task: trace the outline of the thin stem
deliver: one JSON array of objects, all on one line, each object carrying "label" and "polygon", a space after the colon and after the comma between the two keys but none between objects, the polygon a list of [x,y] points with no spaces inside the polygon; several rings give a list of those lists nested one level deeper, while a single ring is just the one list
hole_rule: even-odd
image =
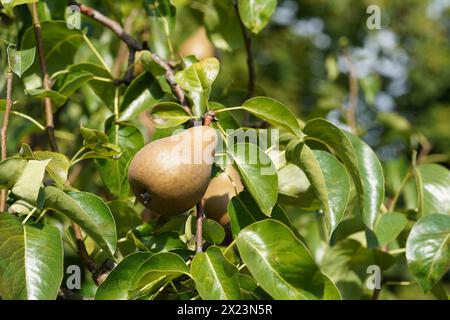
[{"label": "thin stem", "polygon": [[56,78],[61,75],[70,73],[70,71],[66,69],[62,70],[61,70],[54,73],[50,76],[50,80],[54,80]]},{"label": "thin stem", "polygon": [[225,143],[226,145],[227,143],[227,136],[226,132],[222,126],[218,121],[216,124],[224,139]]},{"label": "thin stem", "polygon": [[103,82],[114,83],[114,80],[112,79],[102,77],[98,77],[96,76],[92,78],[92,80],[99,81]]},{"label": "thin stem", "polygon": [[349,71],[349,104],[346,112],[346,116],[347,124],[351,127],[353,134],[357,134],[356,112],[358,100],[358,93],[359,89],[358,85],[358,81],[355,68],[354,67],[350,56],[346,51],[345,58],[347,62]]},{"label": "thin stem", "polygon": [[249,32],[243,23],[240,15],[238,6],[237,1],[234,1],[234,6],[236,14],[238,18],[242,33],[245,44],[246,51],[247,55],[248,81],[248,98],[253,97],[255,93],[256,81],[256,73],[253,52],[252,40],[251,36]]},{"label": "thin stem", "polygon": [[38,217],[38,219],[36,220],[36,224],[37,223],[42,219],[49,209],[47,208],[45,208]]},{"label": "thin stem", "polygon": [[406,184],[411,176],[412,174],[410,169],[403,179],[400,185],[395,194],[393,199],[388,208],[389,212],[392,212],[395,208],[396,204],[403,189]]},{"label": "thin stem", "polygon": [[97,269],[97,266],[93,260],[89,255],[86,248],[80,226],[75,223],[72,222],[72,226],[75,236],[78,252],[79,255],[84,264],[93,275]]},{"label": "thin stem", "polygon": [[29,219],[34,213],[37,209],[38,208],[34,207],[22,222],[22,226],[23,224],[24,226]]},{"label": "thin stem", "polygon": [[84,147],[81,147],[83,148],[80,148],[72,158],[70,161],[70,166],[74,166],[72,165],[75,164],[77,159],[80,155],[81,154],[88,148]]},{"label": "thin stem", "polygon": [[371,300],[378,300],[381,292],[381,288],[377,289],[379,288],[375,288],[372,295]]},{"label": "thin stem", "polygon": [[[128,48],[133,49],[136,51],[141,51],[145,49],[148,49],[147,46],[135,39],[125,31],[121,25],[98,11],[85,5],[73,0],[68,0],[68,4],[76,5],[80,8],[80,12],[100,23],[113,32],[124,42],[127,44]],[[168,61],[163,59],[155,53],[150,52],[153,61],[160,65],[165,71],[165,76],[172,88],[172,89],[183,107],[191,114],[188,101],[183,89],[178,84],[175,79],[175,71]]]},{"label": "thin stem", "polygon": [[385,285],[398,286],[408,286],[413,285],[416,283],[412,281],[386,281]]},{"label": "thin stem", "polygon": [[[6,105],[1,133],[1,160],[6,159],[7,155],[7,133],[10,115],[12,107],[12,89],[13,75],[10,69],[8,69],[6,77]],[[2,188],[0,196],[0,212],[4,212],[6,208],[7,194],[7,190]]]},{"label": "thin stem", "polygon": [[243,110],[243,107],[241,106],[238,107],[226,108],[213,111],[216,113],[216,114],[224,112],[226,112],[238,110]]},{"label": "thin stem", "polygon": [[400,249],[396,249],[388,251],[388,254],[392,255],[405,253],[406,252],[406,248],[398,248]]},{"label": "thin stem", "polygon": [[77,1],[73,1],[69,0],[68,3],[71,4],[76,5],[80,8],[80,12],[88,16],[96,21],[100,23],[112,31],[123,41],[130,47],[135,49],[135,50],[139,51],[143,50],[143,44],[133,38],[127,33],[124,30],[121,25],[117,22],[104,15],[98,11],[83,4],[78,3]]},{"label": "thin stem", "polygon": [[115,125],[115,144],[118,145],[119,143],[119,135],[120,127],[117,121],[118,121],[120,116],[119,103],[119,96],[120,92],[119,91],[119,87],[116,87],[115,94],[114,103],[114,107]]},{"label": "thin stem", "polygon": [[156,293],[151,296],[151,300],[154,300],[167,286],[171,284],[171,281],[166,282],[163,286],[160,287]]},{"label": "thin stem", "polygon": [[203,240],[203,226],[204,214],[203,209],[201,203],[196,204],[196,251],[197,253],[202,252]]},{"label": "thin stem", "polygon": [[85,41],[91,50],[97,58],[102,64],[107,71],[111,74],[111,71],[109,67],[106,63],[105,61],[93,44],[88,37],[84,34],[83,33],[83,37]]},{"label": "thin stem", "polygon": [[20,112],[12,110],[11,113],[12,114],[23,118],[29,121],[38,127],[39,129],[44,131],[45,129],[45,127],[36,120],[29,116]]},{"label": "thin stem", "polygon": [[239,265],[238,271],[240,271],[247,266],[246,265],[244,262],[240,267]]},{"label": "thin stem", "polygon": [[233,248],[236,243],[236,239],[234,239],[227,247],[223,252],[223,255],[225,255],[230,251],[228,250],[232,250],[230,249]]},{"label": "thin stem", "polygon": [[129,47],[129,53],[127,69],[124,78],[124,82],[128,84],[131,83],[132,80],[134,75],[134,67],[136,54],[136,50],[133,48]]},{"label": "thin stem", "polygon": [[[31,12],[34,32],[36,40],[37,49],[39,58],[40,68],[42,75],[42,80],[44,89],[51,90],[51,86],[45,58],[45,53],[43,43],[41,26],[38,14],[36,2],[32,2],[29,6]],[[46,124],[46,129],[49,140],[50,146],[52,151],[58,152],[58,147],[56,141],[54,130],[54,121],[52,107],[52,100],[48,97],[44,99],[45,112]]]},{"label": "thin stem", "polygon": [[176,294],[180,294],[179,293],[177,289],[172,280],[171,279],[170,284],[172,288],[175,292]]}]

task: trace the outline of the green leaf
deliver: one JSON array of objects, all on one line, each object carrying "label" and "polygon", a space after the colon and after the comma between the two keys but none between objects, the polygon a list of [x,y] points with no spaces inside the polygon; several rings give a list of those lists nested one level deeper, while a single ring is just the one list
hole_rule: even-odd
[{"label": "green leaf", "polygon": [[50,98],[52,101],[53,112],[55,112],[67,101],[67,97],[64,95],[56,91],[45,89],[39,88],[41,89],[35,89],[26,91],[28,92],[26,93],[32,97],[42,99],[46,98]]},{"label": "green leaf", "polygon": [[30,300],[55,300],[63,277],[63,247],[61,237],[59,231],[56,227],[50,225],[46,225],[41,228],[35,226],[23,225],[13,216],[7,213],[2,213],[0,218],[0,296],[5,300],[27,299]]},{"label": "green leaf", "polygon": [[239,13],[243,23],[250,31],[256,34],[260,32],[267,24],[276,8],[277,2],[276,0],[237,0],[238,3]]},{"label": "green leaf", "polygon": [[361,179],[363,203],[363,218],[367,226],[372,230],[377,219],[384,199],[385,190],[383,170],[380,162],[373,150],[364,142],[356,136],[349,133],[346,133],[352,144],[356,155],[360,179]]},{"label": "green leaf", "polygon": [[270,217],[270,215],[277,199],[278,191],[278,180],[275,168],[271,160],[260,148],[253,144],[245,143],[237,143],[227,152],[237,167],[245,185],[257,203],[263,213]]},{"label": "green leaf", "polygon": [[155,79],[148,71],[140,75],[130,84],[125,92],[123,100],[120,109],[121,115],[120,113],[119,121],[126,121],[132,119],[144,111],[150,109],[164,97],[164,93]]},{"label": "green leaf", "polygon": [[144,294],[149,294],[159,285],[167,281],[170,281],[182,275],[189,275],[189,270],[183,259],[175,253],[164,252],[152,255],[138,270],[133,278],[132,285],[133,290],[131,291],[129,297],[136,298]]},{"label": "green leaf", "polygon": [[323,275],[324,279],[324,294],[323,299],[326,300],[342,300],[342,297],[340,292],[338,288],[332,280],[325,275]]},{"label": "green leaf", "polygon": [[201,298],[205,300],[235,300],[240,299],[239,272],[235,265],[234,265],[225,258],[220,248],[213,246],[208,248],[206,252],[197,253],[192,261],[191,268],[192,277],[196,284],[196,288],[198,291]]},{"label": "green leaf", "polygon": [[111,111],[113,111],[115,91],[115,86],[111,73],[102,66],[90,63],[81,63],[70,66],[68,70],[70,73],[87,72],[98,77],[111,80],[109,81],[105,81],[99,80],[94,78],[88,82],[89,85],[95,93],[106,105]]},{"label": "green leaf", "polygon": [[204,22],[208,35],[215,47],[222,50],[230,51],[239,48],[243,46],[243,41],[239,24],[239,21],[231,2],[219,0],[209,0],[204,12]]},{"label": "green leaf", "polygon": [[174,127],[183,123],[187,121],[191,118],[187,111],[179,104],[172,102],[161,102],[163,103],[156,104],[151,111],[151,114],[153,118],[155,126],[158,128],[167,128]]},{"label": "green leaf", "polygon": [[405,227],[408,221],[404,214],[395,212],[391,212],[380,215],[376,224],[374,231],[377,237],[379,244],[383,245],[395,240],[400,233]]},{"label": "green leaf", "polygon": [[[41,24],[43,47],[45,54],[45,60],[52,63],[47,63],[47,68],[50,75],[57,71],[64,69],[73,62],[73,59],[78,49],[84,42],[83,35],[80,30],[72,29],[73,30],[68,29],[65,21],[42,21]],[[42,87],[42,83],[35,83],[29,80],[38,76],[39,80],[41,76],[38,59],[35,60],[32,66],[24,75],[24,80],[26,89],[30,90]],[[21,42],[21,50],[29,49],[37,46],[36,45],[34,30],[33,25],[24,32]]]},{"label": "green leaf", "polygon": [[143,252],[137,252],[126,257],[111,271],[105,281],[97,289],[95,297],[96,300],[126,300],[128,297],[128,293],[131,289],[133,279],[136,273],[141,267],[152,255],[151,253]]},{"label": "green leaf", "polygon": [[28,202],[29,203],[40,207],[39,198],[42,182],[45,173],[46,167],[49,163],[50,159],[42,161],[34,160],[28,160],[27,165],[21,175],[12,188],[11,191],[15,196]]},{"label": "green leaf", "polygon": [[[216,114],[217,121],[222,127],[224,130],[231,129],[236,130],[240,127],[232,112],[222,112]],[[216,102],[209,102],[210,111],[211,110],[216,110],[225,109],[226,107],[220,103]],[[217,123],[213,122],[213,126],[217,125],[215,124]]]},{"label": "green leaf", "polygon": [[335,151],[337,156],[343,163],[352,178],[356,188],[363,217],[365,223],[369,228],[373,230],[384,196],[384,179],[381,165],[375,154],[368,145],[358,138],[348,133],[345,133],[331,123],[323,119],[315,119],[308,122],[302,131],[307,135],[304,142],[318,142]]},{"label": "green leaf", "polygon": [[164,232],[152,235],[144,236],[138,236],[133,232],[128,232],[127,237],[135,243],[136,247],[142,250],[147,250],[154,253],[167,252],[179,249],[182,249],[186,247],[184,243],[180,240],[180,236],[178,232]]},{"label": "green leaf", "polygon": [[334,230],[343,218],[349,200],[350,192],[350,179],[346,169],[334,156],[327,152],[319,150],[312,150],[315,156],[320,165],[320,167],[324,176],[328,196],[328,200],[330,211],[330,230]]},{"label": "green leaf", "polygon": [[[262,212],[258,205],[252,197],[247,191],[243,191],[238,195],[232,198],[228,205],[227,211],[230,217],[231,232],[235,238],[241,230],[255,222],[270,218]],[[280,206],[276,204],[271,214],[271,218],[279,221],[290,227],[292,226],[287,216]]]},{"label": "green leaf", "polygon": [[207,108],[211,87],[219,72],[220,64],[216,58],[207,58],[191,65],[185,69],[177,73],[175,76],[177,83],[185,90],[189,91],[189,96],[193,102],[193,113],[197,116],[201,116],[206,112]]},{"label": "green leaf", "polygon": [[82,127],[81,126],[80,130],[84,140],[84,145],[87,147],[92,148],[97,146],[98,145],[104,145],[108,143],[109,143],[109,139],[107,135],[103,132],[98,130]]},{"label": "green leaf", "polygon": [[1,161],[0,164],[0,187],[9,189],[14,186],[27,166],[27,161],[23,159],[19,158],[8,158]]},{"label": "green leaf", "polygon": [[58,185],[64,185],[67,179],[69,167],[70,167],[70,162],[68,158],[63,154],[54,152],[46,151],[34,151],[34,155],[37,160],[50,160],[46,168],[47,172]]},{"label": "green leaf", "polygon": [[279,222],[271,219],[261,221],[257,222],[247,227],[240,232],[237,238],[237,246],[242,259],[252,275],[262,288],[275,299],[322,299],[326,296],[328,291],[325,278],[316,265],[305,245],[298,240],[291,231],[286,226]]},{"label": "green leaf", "polygon": [[151,46],[159,56],[165,59],[173,59],[173,50],[170,37],[175,25],[176,8],[171,4],[170,0],[145,0],[144,3],[147,14],[150,18],[151,34],[152,34],[151,41]]},{"label": "green leaf", "polygon": [[30,147],[30,146],[26,144],[22,144],[20,152],[21,156],[26,159],[41,160],[50,160],[46,168],[46,171],[55,182],[57,185],[63,186],[67,180],[68,172],[70,166],[70,162],[68,158],[63,154],[55,152],[45,151],[37,151],[33,152]]},{"label": "green leaf", "polygon": [[[223,242],[225,238],[225,231],[221,224],[214,220],[210,219],[204,219],[203,222],[203,236],[204,240],[212,244],[219,244]],[[195,224],[192,225],[195,226]]]},{"label": "green leaf", "polygon": [[79,225],[108,255],[113,256],[116,249],[117,238],[115,222],[109,207],[104,203],[102,199],[95,195],[87,192],[73,192],[65,193],[57,188],[52,186],[45,187],[45,207],[59,212],[63,214]]},{"label": "green leaf", "polygon": [[350,190],[350,182],[345,168],[337,160],[334,156],[325,151],[317,150],[313,151],[303,142],[297,143],[294,139],[288,146],[286,153],[287,160],[299,165],[308,178],[317,197],[320,201],[324,210],[324,216],[326,225],[327,233],[329,237],[340,221],[343,218],[344,212],[348,202]]},{"label": "green leaf", "polygon": [[128,198],[128,195],[130,187],[128,181],[128,166],[135,153],[144,146],[144,137],[138,128],[131,124],[126,123],[114,124],[114,118],[112,117],[106,122],[105,127],[109,141],[114,141],[114,144],[119,146],[122,152],[119,158],[116,157],[112,159],[97,159],[96,162],[103,182],[110,192],[120,198]]},{"label": "green leaf", "polygon": [[33,64],[35,57],[36,48],[34,47],[29,49],[21,50],[23,51],[18,51],[12,47],[7,47],[8,60],[9,66],[11,69],[17,76],[22,77],[23,73]]},{"label": "green leaf", "polygon": [[109,158],[113,156],[117,156],[121,153],[121,149],[116,145],[109,142],[109,138],[107,134],[98,130],[81,127],[80,130],[84,140],[84,146],[92,150],[92,152],[85,154],[81,157],[82,159],[93,158]]},{"label": "green leaf", "polygon": [[310,183],[303,170],[301,170],[298,166],[288,162],[284,167],[280,168],[277,173],[279,185],[279,193],[278,202],[282,204],[293,205],[308,211],[314,211],[320,208],[320,204]]},{"label": "green leaf", "polygon": [[110,209],[115,221],[117,233],[117,238],[122,238],[126,236],[127,232],[135,227],[139,226],[142,222],[142,221],[139,215],[131,205],[128,201],[120,200],[114,200],[107,203]]},{"label": "green leaf", "polygon": [[437,164],[421,164],[414,170],[415,174],[418,197],[419,215],[423,216],[437,212],[442,213],[450,214],[450,171],[446,168]]},{"label": "green leaf", "polygon": [[283,128],[291,132],[297,136],[302,137],[303,135],[297,120],[290,110],[286,106],[279,102],[271,98],[265,97],[256,97],[248,100],[242,105],[243,109],[260,118],[268,122],[273,125]]},{"label": "green leaf", "polygon": [[11,8],[18,5],[32,3],[39,1],[37,0],[2,0],[1,3],[3,6]]},{"label": "green leaf", "polygon": [[[367,268],[372,265],[377,265],[382,270],[387,270],[395,263],[395,259],[387,253],[374,249],[365,248],[358,241],[351,239],[344,239],[331,247],[327,247],[323,255],[321,266],[321,270],[335,283],[342,293],[344,299],[360,299],[365,298],[364,291],[367,288],[365,282],[371,274],[367,272]],[[373,294],[370,290],[368,294]]]},{"label": "green leaf", "polygon": [[407,240],[406,247],[406,256],[409,268],[411,272],[423,290],[427,292],[432,289],[437,282],[445,275],[449,268],[450,264],[450,216],[443,214],[429,214],[418,221],[413,227]]},{"label": "green leaf", "polygon": [[57,78],[57,80],[53,88],[55,90],[66,97],[70,97],[73,94],[82,86],[87,83],[94,78],[93,74],[87,71],[83,70],[76,70],[64,74]]}]

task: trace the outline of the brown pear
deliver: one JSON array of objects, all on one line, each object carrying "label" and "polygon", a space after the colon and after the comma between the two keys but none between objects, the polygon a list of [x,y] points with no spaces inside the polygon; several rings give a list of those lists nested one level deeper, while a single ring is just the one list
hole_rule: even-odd
[{"label": "brown pear", "polygon": [[189,36],[184,43],[180,46],[179,53],[181,57],[192,55],[196,56],[197,59],[201,60],[210,57],[214,57],[215,53],[213,44],[210,41],[207,35],[206,31],[204,27],[200,27]]},{"label": "brown pear", "polygon": [[210,181],[215,149],[217,144],[217,135],[214,129],[204,126],[198,126],[183,131],[175,135],[151,142],[138,151],[129,166],[128,176],[131,188],[137,199],[149,209],[161,215],[170,216],[180,214],[188,210],[201,201]]},{"label": "brown pear", "polygon": [[230,200],[244,189],[242,182],[238,173],[232,165],[228,165],[225,171],[211,180],[202,201],[203,206],[206,217],[215,220],[224,226],[228,224],[230,220],[227,210],[227,207]]}]

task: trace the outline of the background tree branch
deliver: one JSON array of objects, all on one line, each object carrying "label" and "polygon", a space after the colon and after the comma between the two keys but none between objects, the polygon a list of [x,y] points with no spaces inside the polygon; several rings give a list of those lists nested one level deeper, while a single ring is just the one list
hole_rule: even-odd
[{"label": "background tree branch", "polygon": [[175,73],[174,69],[169,62],[163,59],[158,55],[150,50],[145,42],[143,43],[137,40],[127,33],[120,24],[98,11],[83,4],[78,3],[77,1],[69,0],[68,3],[72,5],[76,5],[80,7],[80,12],[98,22],[115,33],[123,42],[125,42],[130,50],[130,57],[131,55],[131,50],[140,51],[148,49],[151,53],[152,59],[166,71],[165,75],[175,94],[181,105],[183,105],[186,109],[190,106],[183,90],[177,83],[175,79]]},{"label": "background tree branch", "polygon": [[[6,104],[1,132],[1,160],[6,159],[7,155],[7,133],[10,115],[12,108],[13,101],[12,100],[13,76],[12,71],[8,68],[6,76]],[[0,212],[4,212],[6,209],[7,189],[2,189],[0,195]]]},{"label": "background tree branch", "polygon": [[256,72],[253,53],[253,47],[251,35],[245,26],[241,18],[239,11],[238,5],[236,1],[234,1],[234,6],[236,14],[238,18],[242,33],[245,45],[247,56],[248,80],[248,90],[247,95],[249,99],[255,95],[256,79]]},{"label": "background tree branch", "polygon": [[[30,6],[37,48],[44,89],[51,90],[51,86],[45,58],[45,54],[42,37],[42,32],[36,2],[33,2]],[[78,252],[83,263],[94,276],[94,280],[96,280],[96,275],[98,268],[93,260],[89,255],[85,246],[81,228],[76,223],[72,222],[72,225],[77,243]],[[50,98],[45,98],[44,102],[45,108],[46,129],[50,144],[51,150],[54,152],[58,152],[58,148],[54,131],[54,120],[52,108],[52,102]]]},{"label": "background tree branch", "polygon": [[346,112],[346,120],[353,133],[356,134],[358,133],[356,117],[356,113],[358,101],[359,88],[358,84],[358,80],[357,76],[356,71],[352,62],[350,54],[347,51],[345,54],[345,58],[347,62],[349,73],[349,97],[348,106]]},{"label": "background tree branch", "polygon": [[[30,4],[30,8],[32,17],[33,27],[36,40],[36,44],[39,58],[40,67],[42,75],[42,84],[44,89],[50,90],[51,88],[50,80],[45,59],[45,54],[43,45],[41,25],[40,20],[38,14],[36,1]],[[58,152],[58,148],[54,131],[54,121],[52,107],[52,103],[51,99],[47,97],[44,100],[45,115],[46,125],[46,130],[48,137],[50,145],[52,151]]]}]

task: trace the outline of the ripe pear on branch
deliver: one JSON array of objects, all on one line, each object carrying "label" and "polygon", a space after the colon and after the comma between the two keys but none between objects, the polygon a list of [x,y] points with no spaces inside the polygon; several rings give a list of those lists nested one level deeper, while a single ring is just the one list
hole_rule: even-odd
[{"label": "ripe pear on branch", "polygon": [[164,138],[150,143],[139,150],[131,162],[129,167],[128,176],[131,188],[138,201],[151,210],[161,215],[170,216],[182,214],[200,202],[210,182],[215,150],[217,143],[217,135],[215,130],[207,126],[196,126],[169,137]]},{"label": "ripe pear on branch", "polygon": [[207,190],[202,199],[202,203],[206,217],[215,220],[224,226],[228,224],[230,220],[227,210],[228,204],[231,198],[243,191],[244,187],[238,172],[234,168],[232,165],[228,165],[224,172],[211,179]]}]

